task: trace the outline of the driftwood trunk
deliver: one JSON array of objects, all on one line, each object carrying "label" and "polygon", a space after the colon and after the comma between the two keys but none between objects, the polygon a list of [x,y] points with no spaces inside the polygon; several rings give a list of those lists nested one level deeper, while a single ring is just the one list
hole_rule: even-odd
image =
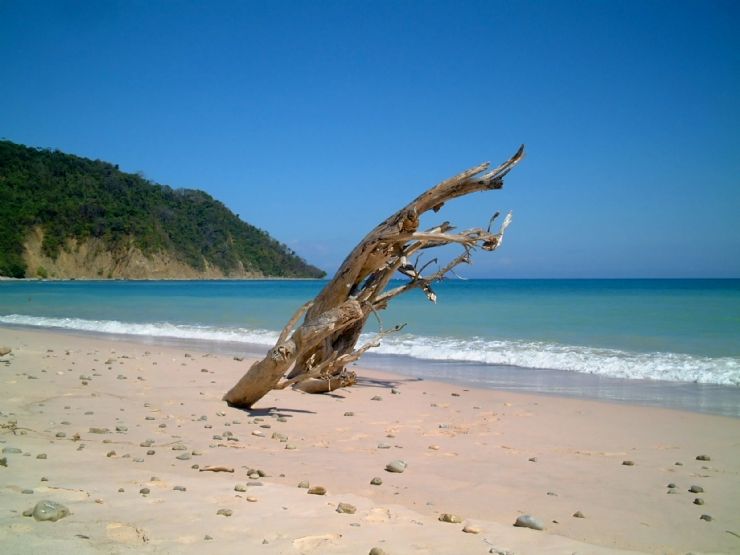
[{"label": "driftwood trunk", "polygon": [[[504,176],[525,156],[523,145],[511,159],[489,172],[489,163],[481,164],[443,182],[428,190],[373,229],[348,255],[334,277],[314,299],[300,308],[283,329],[275,345],[263,359],[253,364],[247,372],[224,396],[224,400],[235,406],[250,407],[273,389],[291,387],[313,393],[325,392],[355,384],[356,374],[345,369],[347,365],[357,360],[367,350],[378,345],[382,337],[399,329],[381,330],[376,338],[364,345],[356,347],[361,332],[369,316],[385,308],[393,298],[411,289],[420,288],[433,303],[437,298],[431,286],[462,263],[469,263],[471,252],[477,248],[493,252],[500,244],[505,230],[511,220],[511,213],[506,216],[497,232],[491,233],[491,226],[498,213],[492,217],[487,229],[475,228],[456,233],[448,221],[423,231],[418,230],[421,215],[431,210],[437,213],[447,201],[475,192],[502,188]],[[420,251],[452,243],[460,244],[462,253],[429,276],[421,275],[429,263],[420,268],[409,260]],[[388,290],[389,281],[400,273],[409,279],[402,285]]]}]

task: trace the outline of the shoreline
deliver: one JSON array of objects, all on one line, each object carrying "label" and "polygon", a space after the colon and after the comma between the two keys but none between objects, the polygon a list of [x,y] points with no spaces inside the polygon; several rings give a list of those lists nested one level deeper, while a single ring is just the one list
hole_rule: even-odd
[{"label": "shoreline", "polygon": [[[391,553],[534,553],[732,553],[740,547],[736,517],[740,495],[740,454],[737,419],[682,411],[463,386],[360,368],[358,385],[327,395],[309,395],[287,390],[273,392],[250,412],[228,407],[219,398],[246,371],[249,361],[200,349],[144,344],[49,332],[0,328],[0,344],[14,349],[0,366],[0,446],[18,448],[22,452],[4,454],[8,467],[0,467],[4,502],[0,512],[0,543],[17,553],[51,550],[57,553],[169,552],[342,553],[367,553],[374,545]],[[67,505],[73,514],[57,522],[37,522],[20,514],[39,500],[49,498]],[[513,527],[515,519],[527,513],[544,523],[544,531]],[[396,458],[409,462],[401,474],[385,472],[384,466]],[[326,488],[326,495],[309,495],[297,485],[302,481]],[[199,472],[207,464],[234,468],[234,473]],[[461,516],[460,525],[438,521],[442,512]],[[339,502],[354,505],[355,514],[337,513]],[[689,494],[691,485],[701,485],[706,493]],[[249,469],[261,469],[266,476],[249,476]],[[221,508],[233,511],[229,518],[217,513]],[[383,479],[379,486],[369,484],[372,477]]]},{"label": "shoreline", "polygon": [[[617,403],[624,405],[647,406],[740,418],[740,386],[654,380],[620,378],[574,371],[483,364],[460,361],[446,361],[419,359],[402,355],[381,354],[370,351],[355,366],[372,368],[405,376],[436,380],[461,386]],[[20,324],[1,323],[0,329],[13,329],[44,333],[60,334],[144,345],[203,350],[224,355],[261,358],[269,347],[265,345],[210,340],[108,333],[64,328],[42,328]]]}]

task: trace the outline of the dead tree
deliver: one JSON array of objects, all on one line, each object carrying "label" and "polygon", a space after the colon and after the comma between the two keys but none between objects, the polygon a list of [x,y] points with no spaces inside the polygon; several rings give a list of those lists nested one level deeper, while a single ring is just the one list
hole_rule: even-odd
[{"label": "dead tree", "polygon": [[[225,394],[224,399],[231,405],[249,408],[271,390],[290,387],[313,393],[327,392],[356,383],[356,374],[345,368],[369,349],[378,345],[382,337],[399,329],[383,330],[370,342],[356,348],[361,332],[368,318],[386,307],[393,298],[412,289],[421,289],[430,301],[435,302],[437,297],[431,286],[463,263],[469,263],[472,251],[478,248],[491,252],[500,245],[505,231],[511,220],[511,213],[506,216],[497,232],[491,232],[491,226],[498,213],[492,217],[487,229],[475,228],[456,233],[453,226],[445,222],[423,231],[418,230],[421,215],[429,211],[438,212],[447,201],[475,192],[502,188],[504,176],[525,156],[523,145],[510,160],[490,171],[488,162],[467,170],[431,188],[377,226],[349,254],[333,278],[314,299],[301,307],[284,327],[274,347],[269,350],[264,358],[254,363],[243,377]],[[421,251],[448,244],[459,244],[462,249],[461,254],[428,276],[422,275],[430,263],[420,266],[418,255]],[[389,282],[398,272],[409,279],[404,284],[388,289]],[[417,255],[416,263],[410,262]]]}]

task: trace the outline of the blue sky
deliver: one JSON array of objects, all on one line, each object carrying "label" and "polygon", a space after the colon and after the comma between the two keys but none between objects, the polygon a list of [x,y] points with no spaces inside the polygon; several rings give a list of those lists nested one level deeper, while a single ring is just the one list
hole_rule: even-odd
[{"label": "blue sky", "polygon": [[514,222],[500,251],[479,254],[463,275],[486,277],[740,277],[740,4],[734,1],[343,2],[0,1],[0,138],[110,161],[162,184],[204,189],[249,222],[264,229],[330,273],[370,228],[429,186],[480,161],[501,162],[525,142],[529,156],[508,177],[505,190],[462,199],[445,207],[438,216],[462,227],[485,225],[494,210],[514,210]]}]

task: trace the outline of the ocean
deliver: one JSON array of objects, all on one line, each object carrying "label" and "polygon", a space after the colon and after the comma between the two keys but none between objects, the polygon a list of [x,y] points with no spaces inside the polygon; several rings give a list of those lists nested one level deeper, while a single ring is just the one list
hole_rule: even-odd
[{"label": "ocean", "polygon": [[[382,345],[362,360],[368,366],[394,370],[418,377],[430,377],[499,388],[645,403],[740,416],[740,279],[612,280],[491,280],[448,280],[435,285],[439,301],[432,305],[419,290],[406,293],[380,314],[384,328],[406,323],[401,333],[384,338]],[[150,342],[207,343],[213,350],[258,355],[274,343],[279,331],[297,307],[314,297],[326,282],[321,280],[259,280],[247,281],[0,281],[0,325],[54,329],[129,338]],[[379,326],[372,319],[366,328],[368,338]]]}]

